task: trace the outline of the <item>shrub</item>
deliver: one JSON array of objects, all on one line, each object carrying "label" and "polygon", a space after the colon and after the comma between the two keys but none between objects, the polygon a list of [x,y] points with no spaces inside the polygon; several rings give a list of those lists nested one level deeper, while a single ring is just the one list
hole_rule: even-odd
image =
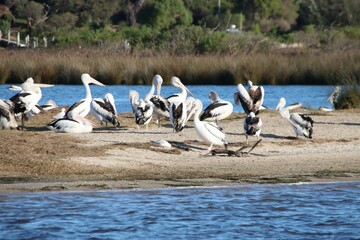
[{"label": "shrub", "polygon": [[342,90],[336,102],[334,102],[334,105],[335,109],[345,109],[356,108],[360,108],[360,90],[358,85],[356,86],[349,86]]}]

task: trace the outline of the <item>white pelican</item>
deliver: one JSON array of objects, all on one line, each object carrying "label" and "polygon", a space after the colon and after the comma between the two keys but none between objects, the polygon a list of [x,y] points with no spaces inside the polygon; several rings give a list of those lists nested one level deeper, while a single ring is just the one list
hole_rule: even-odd
[{"label": "white pelican", "polygon": [[314,121],[308,116],[304,114],[292,113],[290,114],[288,109],[285,107],[286,103],[286,99],[282,97],[279,102],[275,110],[279,110],[281,116],[289,122],[293,128],[295,132],[297,138],[300,134],[308,138],[312,138],[313,128],[312,130]]},{"label": "white pelican", "polygon": [[137,124],[138,129],[140,125],[146,125],[146,129],[148,129],[148,125],[152,118],[153,108],[151,104],[146,102],[145,101],[141,99],[139,101],[139,96],[138,92],[134,90],[130,90],[129,95],[130,102],[132,107],[133,115],[134,113],[135,123]]},{"label": "white pelican", "polygon": [[141,99],[140,99],[139,103],[136,108],[135,111],[134,116],[135,114],[135,121],[137,125],[145,125],[146,127],[146,129],[148,129],[148,125],[150,122],[152,118],[153,108],[150,104]]},{"label": "white pelican", "polygon": [[[170,102],[165,98],[160,95],[161,91],[161,86],[163,82],[163,80],[161,76],[157,74],[158,75],[155,75],[152,81],[152,86],[150,92],[146,95],[147,96],[143,99],[148,102],[150,101],[153,105],[153,110],[157,116],[157,122],[159,126],[160,124],[160,118],[162,117],[169,118],[170,116],[169,112],[170,106]],[[157,93],[158,94],[154,95],[155,90],[155,86],[157,89]]]},{"label": "white pelican", "polygon": [[333,107],[334,107],[334,105],[338,100],[338,98],[341,92],[341,86],[336,86],[335,88],[328,98],[327,101],[330,102]]},{"label": "white pelican", "polygon": [[47,125],[48,129],[49,129],[55,132],[68,133],[87,133],[92,132],[93,127],[94,123],[91,122],[91,121],[80,116],[76,116],[75,119],[63,118],[55,120]]},{"label": "white pelican", "polygon": [[226,139],[225,140],[225,135],[218,126],[214,123],[203,121],[200,120],[199,117],[203,107],[202,102],[198,99],[196,99],[192,111],[194,111],[194,123],[195,129],[198,135],[201,139],[207,143],[211,144],[210,145],[208,149],[209,153],[212,149],[213,144],[214,145],[218,145],[223,146],[227,148],[228,143]]},{"label": "white pelican", "polygon": [[91,112],[101,123],[101,127],[104,121],[105,122],[107,127],[107,123],[112,123],[115,127],[119,127],[120,123],[117,118],[117,112],[113,95],[110,93],[105,94],[105,95],[103,99],[99,98],[93,99],[91,102]]},{"label": "white pelican", "polygon": [[187,97],[187,93],[191,94],[192,95],[190,91],[183,85],[179,78],[175,77],[171,77],[171,83],[173,86],[181,89],[181,93],[170,95],[167,99],[170,103],[170,119],[173,126],[174,131],[176,132],[180,132],[184,127],[188,118],[187,117],[187,113],[185,101]]},{"label": "white pelican", "polygon": [[14,86],[14,85],[9,89],[14,90],[20,90],[20,92],[11,97],[10,100],[16,105],[14,110],[16,115],[17,114],[21,114],[22,127],[24,127],[24,121],[26,117],[37,114],[41,111],[37,106],[38,103],[42,96],[41,87],[52,87],[53,85],[46,84],[42,84],[34,83],[34,82],[33,78],[28,78],[24,83],[19,86]]},{"label": "white pelican", "polygon": [[253,86],[252,82],[249,79],[248,83],[249,87],[247,91],[242,84],[238,84],[237,86],[237,90],[234,94],[234,98],[235,104],[239,105],[241,103],[245,113],[248,114],[253,111],[257,116],[262,105],[264,100],[264,96],[265,92],[263,87],[261,86]]},{"label": "white pelican", "polygon": [[209,99],[211,100],[211,104],[207,106],[203,112],[200,116],[200,120],[203,121],[203,120],[210,121],[215,121],[218,125],[218,121],[226,118],[230,116],[233,111],[233,104],[228,101],[222,100],[219,96],[215,91],[210,91],[209,94]]},{"label": "white pelican", "polygon": [[1,100],[0,101],[0,129],[17,129],[18,127],[18,125],[15,118],[15,114],[14,109],[15,109],[15,105],[12,101],[4,99],[3,99]]},{"label": "white pelican", "polygon": [[48,100],[44,105],[40,105],[41,109],[45,111],[47,111],[55,108],[58,107],[56,103],[54,103],[56,102],[52,100]]},{"label": "white pelican", "polygon": [[259,139],[261,131],[262,123],[261,119],[258,116],[257,118],[253,112],[250,112],[244,121],[244,132],[247,140],[248,138],[248,136],[256,136],[258,140]]},{"label": "white pelican", "polygon": [[73,104],[67,111],[65,115],[67,119],[68,118],[73,119],[77,116],[85,117],[90,111],[90,106],[92,98],[90,89],[89,84],[93,84],[101,86],[106,86],[93,78],[89,75],[89,74],[85,73],[81,75],[81,79],[84,86],[86,90],[86,97],[78,102]]}]

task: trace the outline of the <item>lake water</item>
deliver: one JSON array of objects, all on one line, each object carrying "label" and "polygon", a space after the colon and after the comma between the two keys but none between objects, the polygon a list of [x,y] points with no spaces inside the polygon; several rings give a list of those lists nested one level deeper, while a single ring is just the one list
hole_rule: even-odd
[{"label": "lake water", "polygon": [[0,194],[0,231],[1,239],[133,239],[360,239],[360,182],[338,182],[338,183],[278,185],[261,185],[257,184],[228,187],[164,189],[148,190],[129,190],[78,192],[58,192],[11,194]]},{"label": "lake water", "polygon": [[[333,90],[335,86],[318,86],[296,85],[292,85],[276,86],[271,85],[264,86],[265,92],[265,99],[263,105],[274,110],[278,102],[281,97],[286,97],[287,104],[296,103],[301,103],[308,108],[316,109],[322,106],[330,108],[332,107],[327,99]],[[112,85],[101,87],[102,86],[91,85],[92,95],[95,98],[101,98],[107,93],[113,93],[118,112],[131,112],[131,108],[128,96],[130,90],[135,90],[139,92],[140,98],[143,98],[150,91],[150,86],[138,85]],[[69,106],[85,97],[85,89],[83,85],[57,85],[53,87],[42,89],[43,96],[39,103],[44,105],[47,100],[53,99],[59,106]],[[194,85],[188,86],[188,88],[193,94],[195,98],[199,98],[205,106],[210,103],[208,97],[208,92],[211,90],[217,91],[222,99],[234,102],[233,95],[236,90],[236,86]],[[0,99],[8,99],[16,93],[7,88],[11,85],[3,84],[0,87]],[[166,97],[179,92],[179,89],[172,86],[163,86],[160,94]],[[242,106],[235,106],[234,111],[243,111]]]}]

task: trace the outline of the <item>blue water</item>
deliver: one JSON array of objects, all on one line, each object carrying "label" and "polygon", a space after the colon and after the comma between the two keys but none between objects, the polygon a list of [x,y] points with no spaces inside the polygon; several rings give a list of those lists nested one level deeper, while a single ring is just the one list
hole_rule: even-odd
[{"label": "blue water", "polygon": [[[293,85],[275,86],[270,85],[264,86],[265,90],[265,99],[263,105],[269,108],[274,109],[281,97],[285,97],[287,101],[287,104],[296,103],[302,103],[305,107],[315,109],[319,108],[321,106],[331,108],[330,103],[326,101],[328,97],[333,90],[335,86],[315,86]],[[138,85],[114,85],[101,87],[99,86],[91,85],[92,95],[95,98],[101,98],[108,92],[113,94],[118,112],[131,112],[131,107],[129,101],[128,94],[131,89],[138,91],[141,98],[142,98],[150,91],[150,86]],[[59,106],[69,106],[81,99],[85,97],[85,90],[83,85],[57,85],[53,87],[42,89],[43,96],[39,103],[44,105],[47,100],[53,99]],[[233,95],[236,90],[236,86],[199,85],[193,86],[191,85],[187,88],[193,93],[194,97],[199,98],[205,105],[209,104],[208,93],[211,90],[216,90],[222,99],[233,102]],[[8,89],[10,85],[4,84],[0,84],[0,99],[7,99],[17,93]],[[178,93],[180,90],[172,86],[163,86],[161,92],[164,97],[169,96],[174,93]],[[243,111],[241,106],[235,106],[234,111]]]},{"label": "blue water", "polygon": [[265,239],[360,239],[360,182],[342,182],[338,183],[287,185],[249,185],[228,187],[167,189],[76,192],[29,193],[19,194],[0,194],[0,231],[1,239],[255,239]]}]

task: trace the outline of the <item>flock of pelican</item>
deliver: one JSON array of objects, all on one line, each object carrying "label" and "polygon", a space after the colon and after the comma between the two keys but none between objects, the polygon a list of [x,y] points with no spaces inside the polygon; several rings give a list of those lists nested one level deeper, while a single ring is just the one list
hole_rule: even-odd
[{"label": "flock of pelican", "polygon": [[[149,93],[141,99],[138,92],[134,90],[129,91],[129,98],[137,128],[145,124],[146,130],[154,115],[159,126],[162,119],[169,119],[175,133],[181,132],[189,120],[193,116],[194,127],[198,135],[202,140],[210,145],[208,150],[211,151],[213,145],[227,147],[228,142],[218,122],[227,118],[233,113],[233,104],[228,101],[222,100],[215,91],[210,91],[208,96],[211,102],[203,111],[203,104],[199,99],[195,99],[193,95],[177,76],[172,77],[170,81],[172,86],[178,89],[178,92],[166,97],[161,95],[161,87],[164,81],[160,75],[155,75]],[[101,125],[109,123],[116,127],[120,127],[113,95],[108,93],[102,98],[92,98],[90,84],[105,86],[85,72],[80,77],[86,91],[86,96],[69,107],[67,111],[63,108],[46,127],[55,132],[78,133],[91,132],[96,124],[85,117],[90,113],[100,121]],[[39,84],[29,77],[24,83],[19,86],[13,85],[10,89],[18,92],[12,98],[0,100],[0,129],[19,129],[16,119],[20,119],[24,128],[24,120],[43,111],[57,107],[55,103],[50,101],[40,107],[38,103],[42,96],[41,88],[54,86],[47,84]],[[265,92],[263,86],[256,86],[249,80],[247,89],[242,84],[238,84],[234,97],[235,104],[241,105],[247,115],[243,122],[244,134],[247,140],[249,136],[260,137],[262,125],[259,113],[263,108]],[[276,108],[280,114],[291,126],[295,130],[296,137],[301,136],[312,138],[314,120],[306,114],[290,113],[291,106],[285,107],[286,103],[285,98],[281,98]]]}]

